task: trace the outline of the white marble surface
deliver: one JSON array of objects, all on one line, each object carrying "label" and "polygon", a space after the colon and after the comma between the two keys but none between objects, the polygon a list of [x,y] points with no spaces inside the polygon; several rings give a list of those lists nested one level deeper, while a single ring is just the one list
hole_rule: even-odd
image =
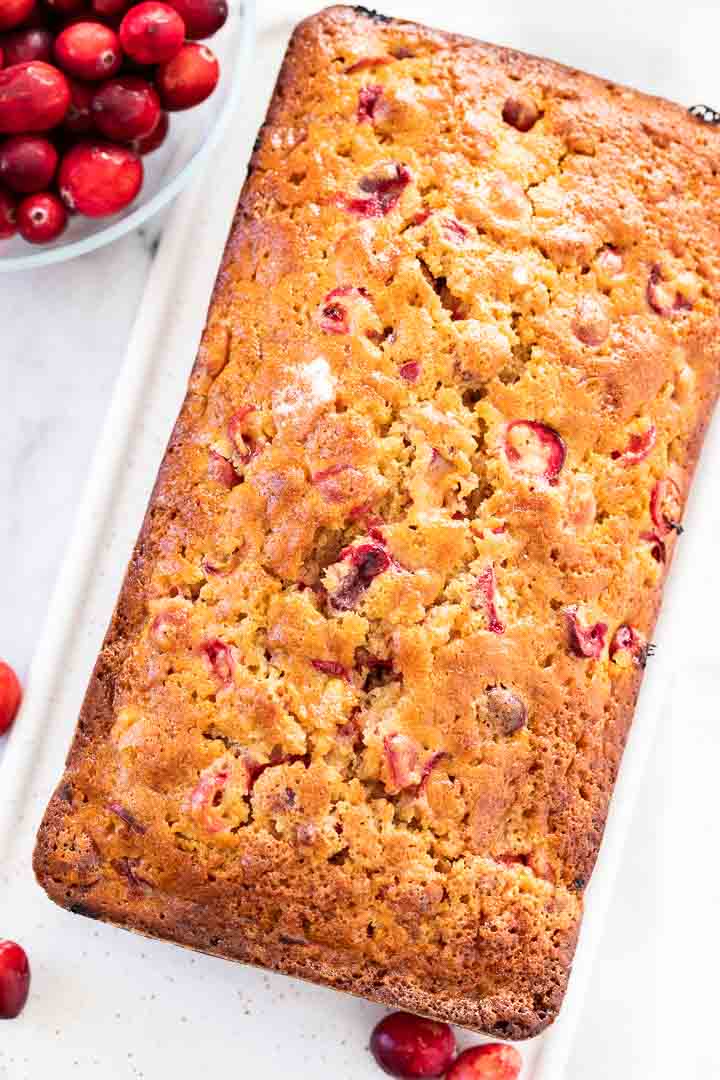
[{"label": "white marble surface", "polygon": [[[694,741],[667,729],[659,741],[636,814],[618,889],[567,1080],[649,1080],[666,1076],[692,1080],[720,1076],[720,1054],[713,1038],[720,890],[715,862],[720,832],[717,825],[715,767],[720,749],[720,680],[711,668],[683,674],[678,691],[691,716],[703,718],[699,765]],[[25,677],[72,524],[73,516],[152,258],[158,225],[94,254],[59,267],[0,279],[0,399],[3,407],[0,428],[0,652]],[[383,9],[450,26],[550,55],[659,92],[670,80],[681,100],[720,99],[714,55],[720,35],[720,14],[715,3],[609,3],[594,5],[548,0],[540,7],[526,0],[509,5],[446,3],[442,13],[419,1],[382,4]],[[284,28],[311,8],[299,2],[272,0],[261,12],[256,62],[261,73],[277,63]],[[73,1063],[58,1061],[56,1077],[71,1077]]]}]

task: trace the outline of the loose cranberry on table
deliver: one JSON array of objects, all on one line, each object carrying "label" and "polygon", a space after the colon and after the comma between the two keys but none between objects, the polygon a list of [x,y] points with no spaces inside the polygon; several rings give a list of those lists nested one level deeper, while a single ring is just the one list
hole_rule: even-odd
[{"label": "loose cranberry on table", "polygon": [[0,39],[0,43],[4,56],[4,63],[6,67],[21,63],[37,60],[48,62],[52,59],[53,34],[49,30],[39,27],[19,29],[4,35]]},{"label": "loose cranberry on table", "polygon": [[150,0],[132,7],[123,18],[120,29],[120,39],[124,52],[139,64],[156,64],[168,62],[180,52],[185,38],[185,25],[183,20],[175,9],[167,4]]},{"label": "loose cranberry on table", "polygon": [[15,235],[17,230],[16,213],[16,200],[7,190],[0,187],[0,240],[9,238]]},{"label": "loose cranberry on table", "polygon": [[127,142],[150,135],[160,120],[161,112],[160,100],[152,84],[137,76],[120,76],[105,83],[98,89],[92,100],[91,113],[95,126],[101,134],[114,141]]},{"label": "loose cranberry on table", "polygon": [[48,243],[60,236],[66,227],[68,216],[66,208],[58,196],[50,191],[28,195],[21,201],[17,209],[17,225],[19,234],[29,243],[40,244]]},{"label": "loose cranberry on table", "polygon": [[[7,663],[0,661],[0,735],[6,734],[12,724],[18,711],[22,697],[22,693],[19,681],[14,671]],[[0,229],[2,226],[2,213],[0,208]],[[0,190],[0,202],[3,194]]]},{"label": "loose cranberry on table", "polygon": [[0,30],[9,30],[18,26],[26,20],[32,13],[35,7],[35,0],[3,0],[0,4]]},{"label": "loose cranberry on table", "polygon": [[0,1019],[13,1019],[19,1015],[27,1000],[30,984],[30,969],[26,952],[13,941],[0,941]]},{"label": "loose cranberry on table", "polygon": [[70,89],[66,78],[58,69],[42,61],[31,61],[0,70],[0,133],[13,134],[44,132],[58,125],[64,117],[70,105]]},{"label": "loose cranberry on table", "polygon": [[92,81],[98,80],[114,75],[119,69],[122,63],[122,52],[118,36],[113,29],[99,22],[87,21],[80,21],[67,26],[59,35],[54,44],[54,55],[57,62],[64,72],[77,78]]},{"label": "loose cranberry on table", "polygon": [[179,13],[185,24],[185,32],[187,38],[196,40],[208,38],[217,32],[226,22],[228,15],[228,5],[226,0],[169,0],[172,7]]},{"label": "loose cranberry on table", "polygon": [[370,1049],[381,1068],[389,1075],[407,1080],[418,1078],[433,1078],[443,1076],[452,1062],[455,1052],[455,1037],[449,1025],[429,1020],[403,1012],[396,1012],[387,1016],[376,1025],[370,1040]]},{"label": "loose cranberry on table", "polygon": [[55,147],[48,139],[38,135],[15,135],[0,144],[0,181],[17,193],[28,194],[44,190],[50,185],[58,165],[58,153]]},{"label": "loose cranberry on table", "polygon": [[216,87],[219,77],[219,64],[211,50],[207,46],[189,43],[184,45],[178,54],[171,60],[159,66],[156,79],[157,85],[163,104],[168,111],[179,111],[193,107],[207,99]]},{"label": "loose cranberry on table", "polygon": [[130,149],[106,143],[86,143],[78,143],[65,156],[61,162],[58,178],[60,195],[68,208],[90,217],[101,217],[114,214],[125,208],[136,196],[141,188],[143,176],[143,166],[139,157]]},{"label": "loose cranberry on table", "polygon": [[446,1074],[446,1080],[518,1080],[522,1067],[522,1057],[516,1048],[507,1044],[491,1043],[471,1048],[460,1054]]}]

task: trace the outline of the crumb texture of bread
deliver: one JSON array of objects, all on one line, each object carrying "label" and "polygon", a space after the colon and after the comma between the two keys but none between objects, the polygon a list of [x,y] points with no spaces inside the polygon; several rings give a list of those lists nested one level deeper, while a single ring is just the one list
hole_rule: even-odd
[{"label": "crumb texture of bread", "polygon": [[75,911],[222,956],[261,965],[511,1039],[535,1034],[555,1017],[565,990],[582,910],[582,895],[595,860],[694,466],[719,385],[720,135],[680,107],[543,60],[355,9],[335,6],[303,22],[292,39],[238,206],[190,384],[86,699],[64,777],[45,815],[34,860],[39,881],[54,900]]}]

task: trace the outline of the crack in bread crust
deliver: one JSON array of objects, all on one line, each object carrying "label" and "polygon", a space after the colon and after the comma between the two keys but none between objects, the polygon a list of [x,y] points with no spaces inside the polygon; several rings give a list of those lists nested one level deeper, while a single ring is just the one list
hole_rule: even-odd
[{"label": "crack in bread crust", "polygon": [[197,949],[274,969],[510,1039],[534,1035],[555,1018],[565,990],[581,916],[582,895],[595,861],[687,493],[718,387],[718,135],[673,105],[539,59],[351,8],[336,7],[303,22],[293,35],[238,205],[187,395],[170,442],[113,619],[90,683],[65,772],[40,829],[34,867],[50,897],[73,911]]}]

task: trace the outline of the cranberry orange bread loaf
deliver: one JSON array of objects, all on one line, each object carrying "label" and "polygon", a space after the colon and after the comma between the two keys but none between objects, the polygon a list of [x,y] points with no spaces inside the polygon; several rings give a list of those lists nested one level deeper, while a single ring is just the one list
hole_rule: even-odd
[{"label": "cranberry orange bread loaf", "polygon": [[292,39],[239,203],[190,385],[85,703],[65,773],[42,824],[36,854],[37,877],[55,901],[83,914],[510,1038],[535,1034],[556,1015],[568,977],[586,884],[595,860],[690,479],[719,382],[720,135],[676,106],[536,58],[355,9],[336,6],[302,23]]}]

